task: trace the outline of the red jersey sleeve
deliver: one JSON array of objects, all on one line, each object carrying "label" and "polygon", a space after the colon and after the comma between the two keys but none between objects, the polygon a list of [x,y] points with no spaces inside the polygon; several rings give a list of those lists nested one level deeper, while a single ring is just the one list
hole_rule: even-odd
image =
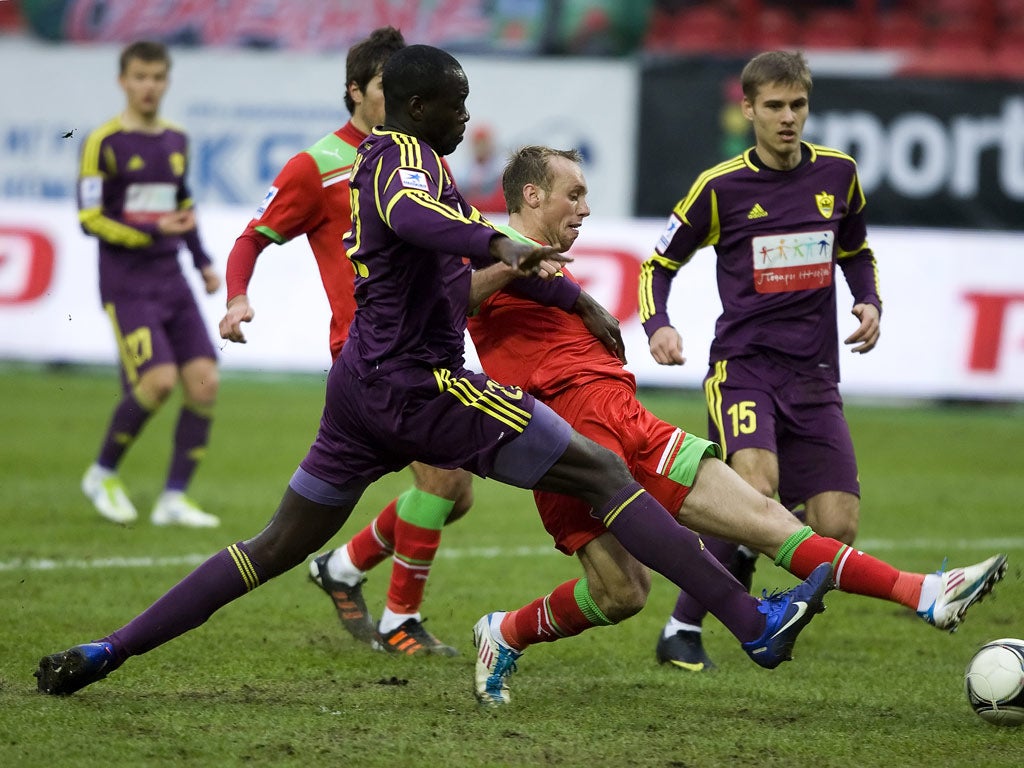
[{"label": "red jersey sleeve", "polygon": [[257,211],[249,226],[279,245],[313,229],[324,217],[321,175],[314,160],[309,154],[302,152],[292,157],[278,174]]}]

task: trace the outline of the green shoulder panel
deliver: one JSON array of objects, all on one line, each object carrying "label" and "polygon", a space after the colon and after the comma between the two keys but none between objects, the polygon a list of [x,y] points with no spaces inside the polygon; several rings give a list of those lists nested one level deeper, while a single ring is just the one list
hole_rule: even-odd
[{"label": "green shoulder panel", "polygon": [[504,224],[493,224],[494,228],[507,236],[514,241],[532,245],[536,245],[536,242],[525,236],[509,226]]},{"label": "green shoulder panel", "polygon": [[332,133],[320,139],[305,151],[315,162],[323,180],[326,181],[342,173],[348,173],[356,157],[356,148],[336,136]]}]

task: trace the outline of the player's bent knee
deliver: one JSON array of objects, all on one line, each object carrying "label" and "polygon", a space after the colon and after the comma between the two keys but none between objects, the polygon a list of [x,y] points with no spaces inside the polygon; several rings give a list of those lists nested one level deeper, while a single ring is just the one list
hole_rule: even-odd
[{"label": "player's bent knee", "polygon": [[445,521],[445,525],[449,525],[463,518],[469,511],[473,502],[473,495],[470,493],[457,499],[451,511]]},{"label": "player's bent knee", "polygon": [[[438,497],[465,503],[467,510],[472,501],[472,474],[462,469],[442,469],[415,462],[409,466],[414,476],[414,482],[417,489]],[[466,502],[463,497],[469,497]]]},{"label": "player's bent knee", "polygon": [[246,542],[253,558],[262,568],[267,579],[280,575],[300,564],[311,554],[321,548],[342,526],[350,514],[355,502],[350,503],[344,500],[331,500],[315,501],[298,492],[289,484],[274,515],[262,531]]},{"label": "player's bent knee", "polygon": [[165,378],[154,379],[142,382],[135,388],[135,395],[138,400],[152,407],[158,407],[164,404],[169,398],[174,389],[176,381],[173,377],[169,379]]},{"label": "player's bent knee", "polygon": [[619,588],[604,596],[603,604],[598,603],[603,612],[608,619],[616,623],[623,621],[635,615],[641,611],[647,602],[648,591],[637,584],[629,584]]},{"label": "player's bent knee", "polygon": [[858,533],[858,527],[856,519],[831,519],[820,521],[816,524],[811,524],[812,528],[818,535],[834,539],[848,545],[852,545]]}]

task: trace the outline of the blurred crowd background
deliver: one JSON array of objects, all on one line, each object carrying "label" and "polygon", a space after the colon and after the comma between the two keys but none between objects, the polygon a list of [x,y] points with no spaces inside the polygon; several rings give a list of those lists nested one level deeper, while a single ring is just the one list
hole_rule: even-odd
[{"label": "blurred crowd background", "polygon": [[155,37],[172,44],[314,50],[343,50],[386,18],[413,38],[459,52],[540,55],[586,55],[591,56],[729,54],[739,55],[768,48],[797,47],[812,49],[898,51],[904,54],[906,71],[979,76],[1024,77],[1024,0],[425,0],[421,2],[326,0],[8,0],[0,2],[0,27],[54,41],[83,42],[119,42],[140,37]]},{"label": "blurred crowd background", "polygon": [[[561,128],[551,129],[549,142],[575,143],[606,192],[613,177],[623,196],[603,205],[606,215],[662,216],[683,192],[682,185],[707,165],[709,147],[723,160],[749,145],[749,130],[738,109],[737,73],[751,53],[774,48],[799,48],[808,53],[817,81],[806,138],[850,152],[858,161],[876,224],[1024,229],[1024,163],[1020,162],[1024,113],[1024,0],[628,0],[423,0],[414,3],[391,0],[0,0],[0,37],[49,45],[58,51],[120,45],[141,38],[162,40],[179,51],[292,53],[301,57],[338,57],[375,27],[390,24],[401,29],[408,40],[437,45],[474,61],[474,85],[491,85],[480,62],[592,62],[591,68],[566,70],[566,77],[604,78],[600,62],[627,62],[637,77],[626,99],[610,84],[605,114],[617,108],[629,112],[632,128],[618,141],[629,168],[608,173],[608,149],[585,130],[563,127],[573,116],[592,115],[567,102]],[[502,159],[513,144],[538,138],[516,130],[473,89],[473,131],[452,161],[469,195],[486,211],[500,210],[502,201],[495,183]],[[198,199],[240,204],[253,194],[233,194],[227,185],[195,180]],[[23,178],[0,184],[0,197],[57,196]],[[197,133],[196,153],[203,160],[203,118],[192,110],[181,118]],[[497,74],[512,84],[519,70],[506,67]],[[555,82],[551,93],[537,94],[537,101],[562,97]]]}]

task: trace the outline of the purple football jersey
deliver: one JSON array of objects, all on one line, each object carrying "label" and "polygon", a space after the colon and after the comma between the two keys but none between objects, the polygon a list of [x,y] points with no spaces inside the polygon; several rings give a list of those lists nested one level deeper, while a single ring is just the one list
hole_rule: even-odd
[{"label": "purple football jersey", "polygon": [[412,365],[446,368],[461,368],[471,275],[471,265],[453,253],[465,254],[478,267],[495,263],[489,252],[490,240],[497,234],[460,195],[435,151],[427,144],[406,134],[375,129],[360,145],[351,178],[352,225],[343,242],[355,270],[356,312],[342,356],[361,377],[376,369],[392,370]]},{"label": "purple football jersey", "polygon": [[[160,215],[191,207],[192,203],[185,179],[187,171],[187,137],[183,131],[165,123],[157,133],[124,130],[120,118],[114,118],[90,133],[82,147],[78,188],[79,219],[85,232],[99,239],[100,294],[105,302],[128,296],[160,295],[169,282],[185,281],[177,258],[183,237],[159,235],[156,223]],[[199,244],[198,236],[193,233],[185,238],[197,268],[212,263]]]},{"label": "purple football jersey", "polygon": [[653,254],[643,265],[640,284],[640,315],[648,336],[669,323],[666,307],[671,281],[698,248],[713,245],[717,255],[717,282],[724,310],[718,319],[709,359],[713,361],[753,354],[769,354],[800,370],[817,371],[838,381],[838,335],[834,278],[836,263],[842,268],[855,302],[879,305],[876,262],[866,240],[865,200],[852,158],[835,150],[804,143],[802,164],[789,171],[772,170],[759,163],[753,148],[700,174],[686,197],[677,204]]}]

